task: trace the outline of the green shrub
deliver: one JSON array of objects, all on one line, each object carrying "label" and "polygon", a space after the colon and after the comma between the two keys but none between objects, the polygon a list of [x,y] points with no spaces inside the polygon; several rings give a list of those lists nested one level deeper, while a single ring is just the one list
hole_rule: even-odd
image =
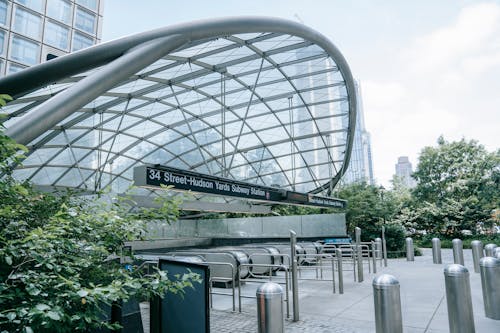
[{"label": "green shrub", "polygon": [[147,298],[153,295],[163,296],[167,292],[178,293],[198,279],[196,275],[187,274],[178,282],[169,281],[165,272],[156,271],[152,274],[145,274],[134,266],[128,270],[114,258],[119,258],[125,241],[138,239],[145,234],[145,217],[170,220],[177,214],[176,203],[166,198],[162,208],[155,212],[142,210],[136,214],[129,213],[131,207],[124,203],[108,204],[100,202],[76,202],[68,198],[57,197],[36,192],[26,183],[19,183],[10,177],[9,167],[14,161],[19,162],[21,147],[0,132],[0,169],[3,173],[0,184],[0,332],[87,332],[103,326],[114,330],[119,326],[102,322],[103,312],[114,302],[127,300],[131,298]]},{"label": "green shrub", "polygon": [[[477,235],[456,237],[463,241],[463,249],[471,249],[471,242],[474,240],[480,240],[483,244],[483,246],[490,243],[500,244],[500,235],[496,234],[491,235]],[[452,248],[452,240],[455,238],[444,235],[426,235],[416,242],[420,247],[427,248],[432,248],[432,238],[438,237],[441,241],[441,248]]]}]

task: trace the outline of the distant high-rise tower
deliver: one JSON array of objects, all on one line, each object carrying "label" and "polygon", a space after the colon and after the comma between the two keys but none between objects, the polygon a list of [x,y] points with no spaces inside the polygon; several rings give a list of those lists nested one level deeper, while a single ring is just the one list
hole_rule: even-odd
[{"label": "distant high-rise tower", "polygon": [[374,184],[371,144],[370,133],[366,130],[365,123],[363,105],[361,92],[361,88],[358,82],[356,82],[357,106],[357,115],[353,146],[349,166],[347,171],[342,178],[342,183],[349,184],[357,182],[365,182],[372,185]]},{"label": "distant high-rise tower", "polygon": [[398,157],[398,162],[395,166],[396,173],[395,175],[399,178],[403,185],[409,188],[411,188],[415,186],[415,181],[411,176],[412,172],[413,174],[412,165],[407,156],[400,156],[402,157]]},{"label": "distant high-rise tower", "polygon": [[104,0],[20,0],[12,1],[0,0],[0,76],[8,75],[33,65],[44,62],[53,58],[91,46],[100,42],[101,38],[103,5]]}]

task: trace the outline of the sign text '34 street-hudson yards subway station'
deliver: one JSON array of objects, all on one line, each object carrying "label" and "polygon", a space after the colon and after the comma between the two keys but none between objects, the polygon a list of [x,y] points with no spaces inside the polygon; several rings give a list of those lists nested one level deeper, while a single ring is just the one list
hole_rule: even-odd
[{"label": "sign text '34 street-hudson yards subway station'", "polygon": [[243,182],[235,180],[197,173],[170,167],[145,165],[134,168],[134,181],[136,186],[161,187],[162,185],[171,186],[176,190],[190,191],[218,195],[238,197],[252,200],[267,201],[325,207],[330,207],[345,208],[345,201],[334,198],[324,197],[305,193],[301,193]]},{"label": "sign text '34 street-hudson yards subway station'", "polygon": [[225,195],[249,198],[250,199],[279,201],[282,197],[281,192],[258,187],[235,183],[228,183],[221,180],[204,177],[198,177],[194,175],[173,172],[170,170],[162,170],[154,168],[147,168],[147,183],[150,185],[172,185],[175,189],[190,190],[196,192],[208,193],[221,195]]}]

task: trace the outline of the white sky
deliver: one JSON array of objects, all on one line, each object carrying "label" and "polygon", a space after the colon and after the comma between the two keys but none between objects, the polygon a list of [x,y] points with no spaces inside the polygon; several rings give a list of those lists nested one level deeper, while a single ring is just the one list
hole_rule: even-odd
[{"label": "white sky", "polygon": [[356,79],[361,82],[367,131],[371,133],[375,179],[387,187],[395,169],[398,156],[409,156],[415,168],[419,152],[425,146],[434,145],[441,134],[448,140],[476,139],[491,151],[500,147],[500,1],[444,0],[403,1],[399,0],[254,0],[250,1],[226,0],[105,0],[103,41],[176,23],[206,18],[242,15],[264,15],[296,20],[296,13],[304,23],[330,38],[345,56]]}]

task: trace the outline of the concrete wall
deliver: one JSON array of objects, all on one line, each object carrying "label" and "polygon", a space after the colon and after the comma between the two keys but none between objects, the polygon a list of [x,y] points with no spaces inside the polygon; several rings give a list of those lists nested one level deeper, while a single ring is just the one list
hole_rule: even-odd
[{"label": "concrete wall", "polygon": [[147,238],[154,239],[183,238],[282,238],[288,238],[290,228],[296,232],[298,237],[321,237],[342,236],[346,236],[345,214],[319,214],[317,215],[291,216],[281,216],[227,219],[195,220],[179,220],[169,225],[159,222],[151,222],[148,226],[148,233]]}]

